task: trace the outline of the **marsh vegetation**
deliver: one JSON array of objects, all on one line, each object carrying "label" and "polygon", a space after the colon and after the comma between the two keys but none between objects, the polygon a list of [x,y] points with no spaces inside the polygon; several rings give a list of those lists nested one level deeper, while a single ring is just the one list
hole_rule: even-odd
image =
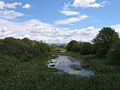
[{"label": "marsh vegetation", "polygon": [[[49,45],[45,43],[36,41],[29,40],[28,38],[20,39],[16,39],[11,37],[3,39],[0,40],[0,90],[120,90],[120,40],[117,32],[116,32],[111,28],[106,27],[102,29],[93,41],[92,43],[86,42],[82,42],[73,40],[66,45],[56,46],[58,45]],[[92,75],[81,75],[80,72],[84,69],[85,72],[85,70],[89,70],[93,72]],[[51,66],[56,68],[49,68],[47,64]],[[59,73],[61,72],[65,71],[63,72],[70,72],[68,73]],[[80,74],[79,76],[77,75]]]}]

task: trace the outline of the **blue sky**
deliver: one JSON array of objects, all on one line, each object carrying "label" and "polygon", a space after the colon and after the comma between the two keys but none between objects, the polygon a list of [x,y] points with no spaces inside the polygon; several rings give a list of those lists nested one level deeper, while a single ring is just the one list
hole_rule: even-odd
[{"label": "blue sky", "polygon": [[[91,41],[99,31],[102,27],[109,26],[113,27],[119,34],[119,30],[120,18],[119,19],[120,14],[119,10],[120,6],[120,1],[118,0],[0,0],[0,23],[3,27],[0,27],[1,35],[0,33],[0,38],[4,38],[8,36],[14,36],[12,37],[22,38],[26,37],[37,40],[43,40],[46,42],[50,43],[57,42],[55,43],[60,42],[62,43],[67,42],[73,39],[77,40],[86,41]],[[20,28],[22,29],[24,30],[20,30]],[[86,37],[90,37],[89,39]],[[27,25],[30,24],[31,26]],[[70,36],[69,37],[69,38],[66,37]]]}]

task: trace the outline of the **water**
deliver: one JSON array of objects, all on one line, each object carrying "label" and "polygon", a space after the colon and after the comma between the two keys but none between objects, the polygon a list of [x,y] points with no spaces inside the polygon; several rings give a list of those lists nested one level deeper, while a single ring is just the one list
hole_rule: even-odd
[{"label": "water", "polygon": [[69,74],[77,75],[86,76],[94,75],[94,72],[90,71],[92,70],[87,70],[83,68],[82,67],[80,62],[74,58],[69,56],[67,56],[59,55],[58,57],[49,61],[48,62],[48,67],[51,68],[55,68],[63,71]]}]

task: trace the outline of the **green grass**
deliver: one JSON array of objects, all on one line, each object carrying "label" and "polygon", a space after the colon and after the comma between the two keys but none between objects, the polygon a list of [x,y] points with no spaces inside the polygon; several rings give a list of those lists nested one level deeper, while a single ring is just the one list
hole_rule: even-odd
[{"label": "green grass", "polygon": [[105,58],[100,58],[102,59],[95,57],[97,56],[91,55],[87,55],[89,56],[81,56],[81,58],[86,62],[84,63],[88,63],[87,67],[86,65],[85,68],[90,68],[88,69],[95,70],[93,71],[97,73],[95,74],[102,74],[100,73],[106,74],[115,73],[119,73],[120,71],[120,66],[111,64],[110,60],[109,60]]},{"label": "green grass", "polygon": [[94,55],[80,55],[80,53],[66,52],[65,55],[69,55],[76,58],[77,59],[81,61],[84,68],[93,70],[96,74],[106,74],[115,73],[119,73],[120,71],[120,66],[118,65],[112,64],[111,61],[105,58],[99,58]]},{"label": "green grass", "polygon": [[[12,68],[9,72],[5,73],[3,74],[5,75],[0,74],[0,90],[120,90],[120,73],[114,73],[106,74],[106,73],[94,75],[95,76],[85,77],[78,77],[73,75],[63,74],[54,74],[59,70],[53,69],[51,69],[47,67],[46,62],[52,58],[51,53],[46,53],[48,54],[43,54],[31,60],[28,61],[30,62],[17,62],[13,64]],[[92,60],[93,58],[91,56],[91,61],[87,61],[90,63],[95,63],[95,66],[93,65],[92,64],[90,68],[94,66],[95,67],[99,67],[99,66],[104,64],[103,62],[98,60],[99,61],[93,60]],[[78,57],[78,54],[75,54],[73,55]],[[12,60],[11,63],[12,65]],[[6,69],[5,67],[4,69]]]}]

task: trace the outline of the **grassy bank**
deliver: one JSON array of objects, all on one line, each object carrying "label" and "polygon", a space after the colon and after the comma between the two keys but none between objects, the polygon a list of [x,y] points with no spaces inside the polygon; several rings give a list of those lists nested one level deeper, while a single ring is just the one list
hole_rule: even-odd
[{"label": "grassy bank", "polygon": [[120,66],[118,65],[113,64],[110,62],[111,61],[105,58],[99,58],[94,55],[80,55],[79,53],[67,52],[68,53],[64,53],[64,55],[69,55],[73,57],[74,57],[82,62],[84,63],[82,63],[84,68],[93,70],[96,74],[109,74],[112,73],[110,74],[120,73]]},{"label": "grassy bank", "polygon": [[[28,61],[30,62],[19,62],[12,70],[7,73],[3,75],[1,73],[0,78],[0,90],[120,90],[120,76],[119,72],[118,74],[113,73],[107,74],[100,74],[88,77],[78,77],[73,75],[63,74],[57,74],[53,73],[59,70],[54,69],[51,69],[47,67],[46,62],[52,58],[51,53],[46,53],[48,54],[43,54],[31,60]],[[75,56],[79,57],[77,53],[75,54],[72,55]],[[93,67],[93,65],[90,66]]]},{"label": "grassy bank", "polygon": [[96,73],[101,74],[108,74],[113,73],[111,74],[115,73],[114,74],[120,73],[120,66],[118,65],[112,64],[111,61],[105,58],[101,58],[101,59],[94,56],[88,56],[90,55],[86,56],[82,56],[82,57],[85,61],[86,62],[88,63],[88,67],[87,65],[86,68],[89,68],[95,71]]},{"label": "grassy bank", "polygon": [[[34,80],[36,81],[37,78],[42,75],[44,76],[47,73],[55,72],[57,70],[55,69],[48,69],[46,63],[48,60],[52,58],[51,54],[47,53],[45,54],[43,54],[33,59],[29,60],[29,62],[16,62],[15,64],[15,60],[11,60],[11,62],[10,63],[6,62],[8,63],[3,63],[3,66],[2,63],[0,63],[1,65],[0,83],[0,90],[9,90],[9,88],[11,88],[10,90],[24,90],[28,89],[27,90],[33,85],[37,85],[38,84],[34,84]],[[11,57],[10,59],[12,59]]]}]

